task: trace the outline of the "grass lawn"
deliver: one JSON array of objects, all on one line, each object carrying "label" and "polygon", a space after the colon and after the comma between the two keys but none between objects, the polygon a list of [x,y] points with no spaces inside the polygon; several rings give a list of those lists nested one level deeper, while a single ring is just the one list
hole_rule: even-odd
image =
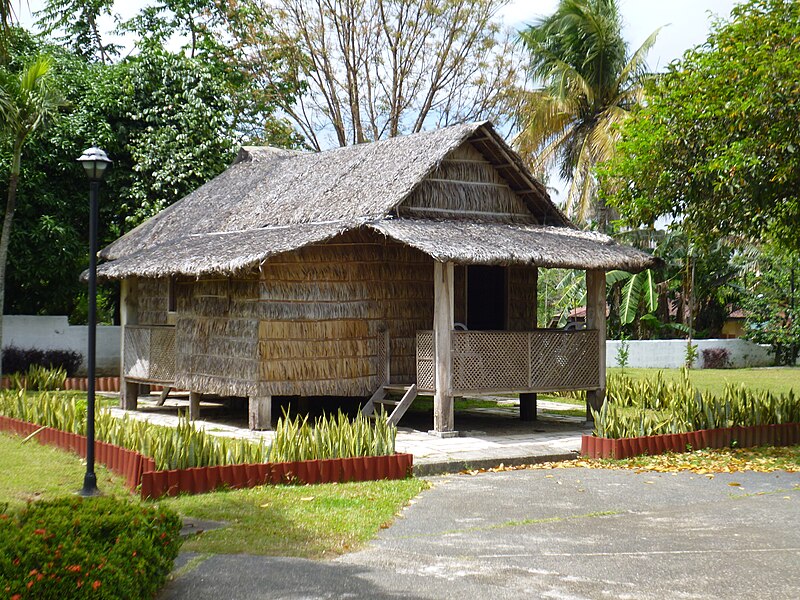
[{"label": "grass lawn", "polygon": [[[793,390],[796,395],[800,395],[800,367],[772,367],[768,368],[719,369],[694,369],[689,371],[690,379],[695,387],[703,392],[709,391],[716,395],[723,395],[725,386],[729,383],[736,385],[743,384],[750,389],[759,390],[768,390],[774,393],[783,394]],[[677,381],[681,376],[681,369],[625,368],[624,374],[634,379],[654,378],[661,370],[666,381]],[[579,406],[585,406],[585,400],[577,397],[569,396],[553,396],[542,393],[539,397],[543,399],[572,404]],[[610,368],[608,374],[621,374],[623,370],[616,368]]]},{"label": "grass lawn", "polygon": [[[74,493],[81,489],[86,470],[85,463],[78,456],[47,446],[43,446],[34,440],[25,443],[21,443],[24,438],[0,433],[0,463],[2,467],[0,474],[0,507],[6,503],[11,508],[20,508],[28,502],[45,499],[53,499]],[[98,487],[106,494],[126,497],[130,495],[123,484],[123,480],[109,472],[100,464],[95,469],[98,481]]]},{"label": "grass lawn", "polygon": [[[454,399],[454,411],[477,408],[496,408],[498,405],[497,401],[485,399],[473,398],[464,398],[458,397]],[[433,413],[433,397],[428,395],[419,395],[412,403],[407,412],[424,413]],[[513,399],[517,396],[513,396],[508,399]]]},{"label": "grass lawn", "polygon": [[[772,368],[712,369],[693,369],[689,371],[691,381],[700,391],[708,391],[720,396],[724,391],[726,384],[731,383],[736,385],[743,384],[750,389],[759,390],[768,390],[774,393],[785,394],[792,388],[796,394],[800,394],[800,367],[776,367]],[[624,370],[627,376],[636,379],[655,377],[659,369],[635,369],[629,368]],[[662,369],[664,376],[667,381],[680,379],[681,369]],[[616,368],[609,369],[609,373],[619,374],[622,370]]]},{"label": "grass lawn", "polygon": [[242,553],[315,558],[330,557],[357,549],[371,539],[380,528],[388,527],[401,508],[429,485],[420,479],[407,480],[300,486],[265,486],[257,488],[167,499],[165,503],[181,514],[206,519],[228,521],[229,527],[206,532],[187,541],[182,549],[204,553]]},{"label": "grass lawn", "polygon": [[[206,553],[246,553],[315,558],[333,556],[359,548],[376,534],[379,529],[388,525],[406,504],[429,485],[420,479],[307,486],[274,486],[164,499],[163,503],[184,516],[228,522],[227,528],[206,532],[187,541],[183,549]],[[20,437],[0,433],[0,513],[5,503],[12,509],[40,499],[52,499],[74,493],[82,487],[85,464],[76,455],[39,444],[32,440],[22,445]],[[102,493],[135,499],[123,485],[123,480],[97,465],[98,486]]]}]

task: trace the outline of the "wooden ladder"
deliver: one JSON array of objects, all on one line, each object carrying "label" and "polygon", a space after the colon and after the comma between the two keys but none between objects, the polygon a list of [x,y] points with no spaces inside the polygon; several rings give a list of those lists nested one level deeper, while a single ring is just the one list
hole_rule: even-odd
[{"label": "wooden ladder", "polygon": [[[373,417],[377,416],[378,411],[376,410],[378,405],[383,406],[387,413],[391,411],[388,418],[389,424],[397,425],[400,420],[414,400],[418,396],[417,384],[403,385],[387,385],[380,386],[370,398],[362,410],[362,414],[369,417]],[[401,395],[401,399],[389,398],[390,395]]]}]

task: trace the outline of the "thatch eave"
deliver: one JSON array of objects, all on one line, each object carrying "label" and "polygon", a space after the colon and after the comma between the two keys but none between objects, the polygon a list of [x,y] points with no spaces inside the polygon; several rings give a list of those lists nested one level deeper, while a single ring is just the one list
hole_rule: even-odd
[{"label": "thatch eave", "polygon": [[527,265],[548,268],[570,268],[586,270],[620,270],[638,272],[656,265],[657,259],[637,249],[620,244],[603,234],[562,227],[454,220],[410,219],[387,219],[367,225],[387,237],[415,248],[440,261],[460,264],[489,265]]},{"label": "thatch eave", "polygon": [[179,275],[198,277],[209,274],[231,274],[256,267],[270,257],[317,243],[323,242],[341,233],[358,227],[361,223],[345,222],[330,222],[310,224],[273,227],[213,234],[186,236],[98,265],[98,279],[122,279],[133,276],[154,278]]},{"label": "thatch eave", "polygon": [[147,277],[161,277],[174,275],[199,276],[213,273],[230,274],[255,267],[274,256],[326,241],[340,234],[365,227],[395,241],[417,249],[439,261],[451,261],[459,264],[506,265],[525,265],[549,268],[562,268],[639,271],[657,265],[657,259],[641,251],[619,244],[606,235],[561,227],[482,222],[462,220],[389,219],[368,222],[346,221],[271,227],[244,231],[205,235],[189,235],[98,266],[98,277],[102,279],[119,279],[132,276]]}]

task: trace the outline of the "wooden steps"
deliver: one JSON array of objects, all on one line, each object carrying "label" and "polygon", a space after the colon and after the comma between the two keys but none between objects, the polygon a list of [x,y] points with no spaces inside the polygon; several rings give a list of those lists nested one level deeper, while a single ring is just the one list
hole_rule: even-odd
[{"label": "wooden steps", "polygon": [[[371,417],[375,417],[379,410],[378,406],[382,406],[387,413],[389,413],[388,422],[396,426],[414,400],[417,396],[417,387],[415,383],[410,385],[386,385],[379,387],[362,409],[362,414]],[[385,407],[393,407],[391,411]],[[398,400],[397,396],[401,396]]]}]

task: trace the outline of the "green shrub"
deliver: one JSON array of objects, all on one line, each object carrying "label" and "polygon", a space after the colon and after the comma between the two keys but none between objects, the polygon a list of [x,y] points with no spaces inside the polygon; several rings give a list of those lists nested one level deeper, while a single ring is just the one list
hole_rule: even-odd
[{"label": "green shrub", "polygon": [[340,410],[337,415],[327,415],[317,418],[312,426],[308,421],[308,417],[298,415],[292,420],[285,411],[283,417],[279,419],[269,454],[270,461],[275,462],[353,457],[358,456],[377,456],[393,454],[395,450],[396,427],[388,423],[385,414],[380,415],[373,423],[359,412],[354,420],[350,421]]},{"label": "green shrub", "polygon": [[0,594],[11,599],[34,598],[38,600],[84,598],[112,599],[131,599],[152,598],[163,584],[172,567],[180,546],[179,534],[182,522],[173,511],[159,507],[147,507],[110,497],[82,499],[76,497],[32,504],[18,513],[0,515]]},{"label": "green shrub", "polygon": [[[312,428],[305,417],[292,420],[285,417],[279,420],[272,446],[243,439],[224,438],[207,434],[185,418],[180,419],[177,428],[167,427],[125,417],[118,419],[105,410],[98,410],[95,419],[96,439],[134,450],[155,460],[159,470],[274,461],[292,461],[309,459],[390,454],[394,452],[396,428],[388,425],[384,414],[372,423],[360,414],[352,423],[341,412],[336,416],[331,415],[318,419]],[[0,414],[57,429],[85,435],[86,423],[86,408],[84,404],[57,394],[28,394],[21,390],[0,392]]]},{"label": "green shrub", "polygon": [[18,390],[47,391],[54,391],[63,389],[67,375],[66,371],[63,367],[53,368],[48,368],[37,365],[32,365],[23,373],[16,373],[9,376],[11,388]]},{"label": "green shrub", "polygon": [[53,349],[47,350],[41,350],[33,348],[22,349],[15,346],[11,346],[3,349],[3,373],[25,373],[31,366],[36,365],[45,368],[63,368],[70,377],[74,377],[82,362],[82,355],[75,351]]},{"label": "green shrub", "polygon": [[721,397],[699,392],[690,382],[688,370],[684,368],[680,380],[676,382],[666,382],[661,371],[654,378],[637,380],[621,375],[610,375],[607,380],[607,400],[599,411],[592,411],[595,423],[594,434],[600,437],[617,438],[688,432],[703,429],[800,422],[800,399],[791,391],[787,394],[779,395],[766,391],[757,391],[728,384]]}]

